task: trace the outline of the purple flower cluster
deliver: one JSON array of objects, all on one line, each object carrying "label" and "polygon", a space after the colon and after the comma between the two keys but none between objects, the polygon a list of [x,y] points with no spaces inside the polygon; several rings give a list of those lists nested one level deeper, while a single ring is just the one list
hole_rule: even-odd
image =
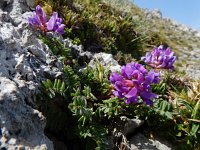
[{"label": "purple flower cluster", "polygon": [[163,45],[160,46],[155,48],[154,49],[151,53],[149,52],[146,53],[146,56],[141,58],[145,63],[153,68],[158,69],[174,69],[174,66],[173,66],[176,59],[176,55],[175,57],[173,51],[172,53],[169,47],[166,49],[165,50]]},{"label": "purple flower cluster", "polygon": [[157,95],[151,92],[151,86],[149,86],[153,83],[158,83],[160,80],[160,73],[154,72],[154,70],[149,71],[149,72],[145,69],[143,65],[134,62],[127,64],[128,65],[122,67],[121,72],[121,74],[115,73],[117,72],[113,72],[110,77],[110,80],[114,87],[114,89],[113,94],[119,98],[126,98],[126,102],[127,104],[132,103],[137,103],[138,99],[138,97],[139,95],[145,104],[151,105],[153,104],[152,99],[156,98],[158,96]]},{"label": "purple flower cluster", "polygon": [[47,18],[45,12],[43,12],[43,11],[39,5],[36,6],[36,11],[34,11],[32,17],[29,17],[28,20],[29,24],[39,29],[43,32],[52,31],[60,33],[60,34],[64,34],[64,29],[65,25],[63,24],[62,23],[62,18],[58,18],[58,14],[57,12],[53,12],[53,14],[50,18],[48,22],[47,23]]},{"label": "purple flower cluster", "polygon": [[65,25],[63,24],[62,23],[62,18],[58,18],[58,13],[57,12],[53,12],[53,14],[50,19],[48,23],[47,24],[47,29],[50,31],[59,32],[57,33],[64,34],[64,29]]}]

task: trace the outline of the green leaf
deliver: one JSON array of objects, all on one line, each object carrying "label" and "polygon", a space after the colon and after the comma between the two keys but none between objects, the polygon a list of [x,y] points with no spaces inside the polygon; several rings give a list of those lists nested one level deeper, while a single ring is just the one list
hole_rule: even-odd
[{"label": "green leaf", "polygon": [[59,89],[61,86],[61,80],[60,79],[56,80],[59,81],[57,83],[56,90],[59,91]]},{"label": "green leaf", "polygon": [[161,105],[162,104],[161,106],[161,110],[164,111],[166,110],[168,103],[166,101],[162,101]]},{"label": "green leaf", "polygon": [[65,89],[65,82],[62,82],[61,88],[60,88],[62,93],[64,93]]},{"label": "green leaf", "polygon": [[198,130],[199,126],[199,123],[198,125],[193,123],[192,126],[192,130],[191,128],[190,134],[193,136],[195,136]]},{"label": "green leaf", "polygon": [[194,108],[192,112],[192,116],[191,114],[192,119],[198,119],[200,117],[198,116],[197,115],[200,108],[200,99],[199,99]]},{"label": "green leaf", "polygon": [[189,103],[190,102],[188,102],[184,100],[179,99],[178,101],[177,99],[177,102],[184,105],[187,109],[188,110],[191,112],[193,112],[193,109]]},{"label": "green leaf", "polygon": [[52,80],[47,79],[46,83],[47,83],[49,87],[53,87],[53,85],[51,81]]},{"label": "green leaf", "polygon": [[167,111],[166,113],[165,111],[165,115],[170,119],[173,119],[172,113]]},{"label": "green leaf", "polygon": [[182,135],[181,131],[180,133],[179,131],[177,135],[175,136],[179,137],[183,136]]},{"label": "green leaf", "polygon": [[55,79],[53,89],[55,89],[56,91],[58,80],[59,79]]}]

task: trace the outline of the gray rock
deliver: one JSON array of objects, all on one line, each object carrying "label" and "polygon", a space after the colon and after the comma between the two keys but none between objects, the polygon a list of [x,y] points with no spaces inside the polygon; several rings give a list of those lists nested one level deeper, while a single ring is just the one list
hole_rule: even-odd
[{"label": "gray rock", "polygon": [[26,12],[29,10],[29,6],[32,7],[34,1],[26,0],[2,0],[0,6],[0,71],[0,142],[0,149],[5,148],[11,150],[17,149],[22,150],[53,150],[53,143],[44,135],[44,129],[46,122],[45,117],[37,110],[35,110],[36,95],[39,91],[40,84],[42,80],[46,79],[45,73],[54,78],[61,76],[62,65],[57,59],[53,58],[50,49],[37,38],[37,32],[27,25],[27,17],[31,15],[31,12]]},{"label": "gray rock", "polygon": [[2,132],[2,135],[0,135],[0,140],[1,144],[0,147],[6,147],[9,149],[13,149],[19,144],[23,144],[26,148],[32,147],[34,150],[34,147],[39,147],[37,148],[42,149],[42,147],[46,147],[47,150],[47,148],[52,149],[52,143],[47,139],[43,133],[43,131],[45,124],[45,119],[39,111],[33,109],[29,106],[27,105],[25,100],[26,96],[22,94],[24,93],[18,88],[17,83],[16,83],[5,77],[0,77],[1,84],[0,85],[0,128]]},{"label": "gray rock", "polygon": [[103,52],[99,53],[93,53],[88,51],[84,51],[82,45],[74,45],[70,39],[64,39],[63,42],[65,47],[70,48],[72,51],[72,55],[73,55],[78,58],[77,59],[80,65],[84,66],[86,61],[86,64],[87,62],[89,66],[93,68],[95,68],[97,63],[101,63],[108,72],[109,70],[113,72],[116,71],[120,71],[121,67],[118,63],[113,57],[112,54],[108,54]]},{"label": "gray rock", "polygon": [[143,120],[137,119],[136,118],[132,119],[128,118],[125,116],[121,116],[119,120],[117,121],[116,126],[117,124],[117,129],[125,135],[125,136],[130,134],[134,132],[136,129],[137,128],[141,126],[144,122]]},{"label": "gray rock", "polygon": [[140,133],[139,133],[135,135],[128,141],[128,144],[127,149],[130,150],[174,150],[175,148],[175,146],[171,144],[166,141],[164,141],[160,139],[149,139],[142,134]]},{"label": "gray rock", "polygon": [[64,46],[68,48],[72,49],[72,50],[75,54],[79,55],[79,53],[83,53],[84,51],[83,50],[83,46],[81,45],[76,45],[72,43],[72,40],[68,39],[64,39],[63,42]]},{"label": "gray rock", "polygon": [[137,118],[131,119],[126,117],[126,116],[122,116],[117,120],[116,121],[114,125],[115,127],[113,131],[112,130],[112,135],[110,136],[108,141],[109,141],[110,150],[111,149],[115,149],[116,147],[120,147],[121,149],[126,148],[127,148],[128,144],[127,135],[129,135],[133,134],[136,129],[141,126],[144,122],[143,120],[135,119]]},{"label": "gray rock", "polygon": [[93,68],[95,68],[97,63],[101,63],[105,68],[107,71],[109,70],[113,72],[114,71],[119,71],[121,67],[118,63],[113,57],[112,54],[108,54],[103,52],[99,53],[93,53],[88,51],[84,51],[82,45],[74,45],[70,39],[64,39],[63,42],[64,46],[71,49],[72,52],[73,53],[71,54],[78,58],[77,59],[80,65],[84,66],[86,61],[86,64],[87,62],[89,66]]},{"label": "gray rock", "polygon": [[174,150],[176,146],[169,142],[165,140],[158,137],[154,139],[150,139],[143,135],[142,133],[134,132],[135,131],[144,123],[144,121],[137,119],[130,119],[125,116],[121,116],[115,123],[115,127],[112,133],[112,136],[109,137],[109,143],[110,149],[117,149],[115,148],[130,150]]},{"label": "gray rock", "polygon": [[63,74],[59,69],[55,67],[45,66],[44,71],[44,76],[49,79],[62,78]]},{"label": "gray rock", "polygon": [[27,5],[30,7],[34,7],[35,4],[35,0],[26,0]]},{"label": "gray rock", "polygon": [[96,65],[96,63],[101,63],[107,71],[108,70],[109,70],[113,72],[115,71],[119,71],[121,67],[116,60],[114,60],[113,56],[110,54],[105,53],[101,52],[102,53],[98,53],[94,54],[92,59],[89,63],[89,67],[90,65],[93,69]]}]

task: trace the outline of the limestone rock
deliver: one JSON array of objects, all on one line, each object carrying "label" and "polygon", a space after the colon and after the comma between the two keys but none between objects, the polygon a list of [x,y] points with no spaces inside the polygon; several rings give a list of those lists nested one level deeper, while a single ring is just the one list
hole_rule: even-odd
[{"label": "limestone rock", "polygon": [[128,144],[127,149],[130,150],[175,150],[175,146],[171,144],[166,141],[164,141],[160,139],[149,139],[142,134],[140,133],[138,133],[132,137],[128,142]]},{"label": "limestone rock", "polygon": [[119,120],[117,122],[117,126],[119,127],[117,127],[119,131],[123,133],[125,136],[130,134],[134,132],[136,129],[137,128],[141,126],[144,122],[143,120],[137,119],[136,118],[132,119],[128,118],[125,116],[121,116]]},{"label": "limestone rock", "polygon": [[115,71],[119,71],[121,67],[116,60],[114,60],[113,56],[110,54],[105,53],[101,52],[102,53],[98,53],[94,54],[93,58],[92,59],[89,63],[89,67],[90,65],[93,69],[95,67],[96,63],[100,63],[104,66],[106,70],[109,70],[113,72]]},{"label": "limestone rock", "polygon": [[116,120],[114,124],[115,127],[113,131],[112,130],[112,134],[109,138],[109,143],[110,149],[115,149],[117,147],[126,147],[127,149],[128,143],[127,136],[129,136],[133,134],[135,130],[142,125],[143,125],[144,121],[136,118],[132,119],[129,118],[125,116],[122,116]]},{"label": "limestone rock", "polygon": [[33,13],[28,9],[33,6],[34,0],[2,0],[0,6],[0,77],[0,149],[7,149],[12,150],[16,149],[37,150],[53,150],[53,143],[44,135],[44,129],[46,121],[44,116],[37,110],[35,108],[36,95],[39,91],[38,89],[42,80],[46,79],[45,73],[51,76],[51,78],[55,78],[61,75],[62,64],[57,60],[52,58],[52,54],[48,47],[39,40],[37,33],[27,24],[27,17]]}]

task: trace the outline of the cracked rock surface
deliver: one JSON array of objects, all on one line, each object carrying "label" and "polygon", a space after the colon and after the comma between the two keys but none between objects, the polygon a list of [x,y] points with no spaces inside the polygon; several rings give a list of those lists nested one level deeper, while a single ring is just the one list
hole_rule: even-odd
[{"label": "cracked rock surface", "polygon": [[34,4],[34,0],[1,0],[0,5],[0,76],[0,149],[7,149],[12,150],[16,149],[37,150],[53,150],[53,143],[44,135],[45,117],[37,110],[35,108],[36,95],[39,91],[38,89],[42,80],[46,79],[45,74],[52,74],[55,76],[60,73],[61,67],[60,63],[53,60],[53,64],[48,63],[52,58],[49,48],[38,39],[35,33],[37,33],[27,24],[27,17],[33,13],[28,9]]}]

